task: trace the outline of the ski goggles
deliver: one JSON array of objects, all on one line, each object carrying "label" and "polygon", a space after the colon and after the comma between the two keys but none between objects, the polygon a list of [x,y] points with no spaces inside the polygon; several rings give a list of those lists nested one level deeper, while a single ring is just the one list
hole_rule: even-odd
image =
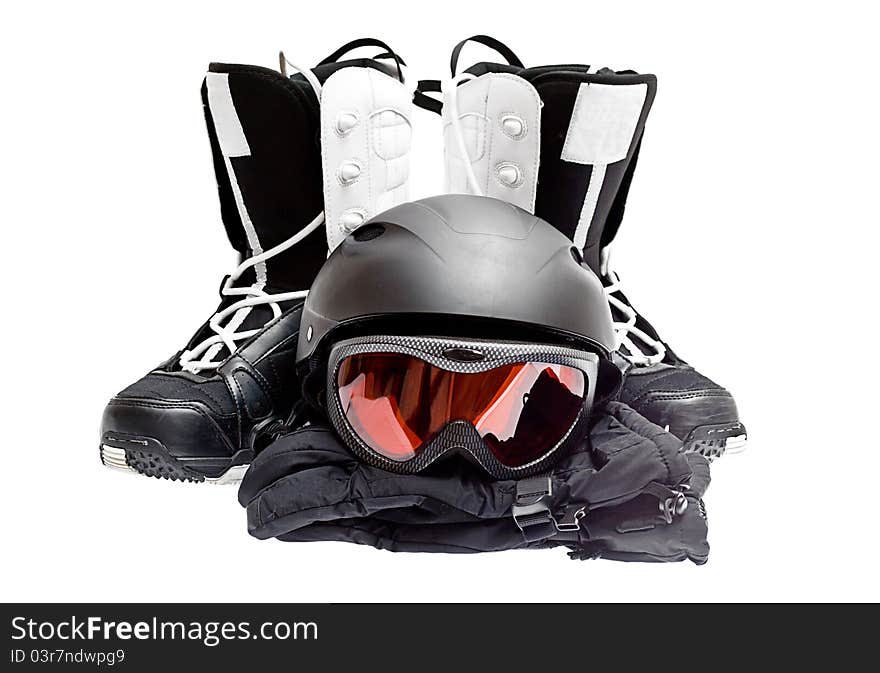
[{"label": "ski goggles", "polygon": [[373,336],[341,341],[330,350],[327,373],[327,409],[331,422],[346,444],[367,463],[399,473],[417,473],[452,451],[470,456],[488,473],[497,478],[516,478],[537,473],[550,464],[570,442],[582,440],[596,388],[599,358],[595,353],[559,346],[506,342],[471,341],[428,337]]}]

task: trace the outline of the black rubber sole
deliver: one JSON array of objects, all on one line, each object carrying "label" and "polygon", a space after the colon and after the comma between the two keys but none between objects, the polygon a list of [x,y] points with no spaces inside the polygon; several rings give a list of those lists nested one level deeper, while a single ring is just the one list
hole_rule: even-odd
[{"label": "black rubber sole", "polygon": [[126,462],[135,471],[146,476],[175,480],[195,482],[204,482],[204,476],[181,465],[175,460],[161,454],[148,451],[126,451]]},{"label": "black rubber sole", "polygon": [[252,458],[251,451],[241,450],[231,457],[198,459],[178,459],[157,442],[147,438],[130,438],[107,434],[99,447],[101,461],[107,467],[131,471],[145,476],[182,482],[224,484],[239,482]]},{"label": "black rubber sole", "polygon": [[688,453],[697,453],[712,461],[728,452],[732,453],[744,450],[747,438],[747,433],[744,424],[737,422],[728,424],[700,426],[691,431],[688,436],[683,442],[683,452]]}]

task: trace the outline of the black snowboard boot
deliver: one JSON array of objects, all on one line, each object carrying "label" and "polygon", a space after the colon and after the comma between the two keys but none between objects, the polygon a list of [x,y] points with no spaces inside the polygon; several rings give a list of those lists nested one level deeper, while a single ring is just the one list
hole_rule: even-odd
[{"label": "black snowboard boot", "polygon": [[[182,350],[112,398],[103,414],[99,452],[105,465],[174,480],[225,483],[239,480],[260,444],[261,437],[288,416],[299,395],[295,358],[302,302],[313,279],[332,247],[370,216],[407,199],[410,97],[402,82],[401,61],[383,43],[369,39],[349,43],[311,70],[288,74],[257,66],[211,64],[201,90],[225,230],[242,263],[221,283],[221,305]],[[338,61],[348,50],[363,46],[378,46],[385,52],[376,58]],[[282,56],[282,71],[290,66]]]},{"label": "black snowboard boot", "polygon": [[[584,260],[604,280],[619,339],[618,361],[625,374],[621,400],[683,440],[686,451],[696,451],[710,458],[744,447],[746,435],[731,394],[678,358],[621,292],[619,278],[608,266],[609,248],[622,221],[625,203],[637,161],[644,126],[656,92],[656,77],[628,71],[619,72],[583,65],[564,65],[527,68],[507,46],[488,36],[476,36],[457,45],[452,55],[452,80],[419,82],[415,103],[443,115],[447,191],[481,194],[507,200],[544,218],[572,239]],[[461,48],[469,41],[478,42],[502,54],[507,63],[481,62],[456,75]],[[442,103],[426,94],[442,90]]]}]

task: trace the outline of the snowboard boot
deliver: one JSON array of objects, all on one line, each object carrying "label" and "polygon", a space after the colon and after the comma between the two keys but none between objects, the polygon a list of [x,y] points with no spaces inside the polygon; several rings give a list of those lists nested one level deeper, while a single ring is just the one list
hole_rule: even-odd
[{"label": "snowboard boot", "polygon": [[[312,69],[286,74],[290,64],[281,56],[282,72],[256,66],[211,64],[201,92],[220,200],[222,221],[241,264],[221,282],[221,303],[212,317],[196,331],[182,350],[112,398],[103,413],[99,453],[104,464],[150,476],[197,482],[227,483],[239,480],[267,433],[288,417],[300,394],[294,366],[302,302],[313,279],[332,248],[373,214],[406,200],[410,138],[410,92],[404,87],[400,60],[384,43],[367,38],[346,45]],[[376,45],[386,52],[375,58],[338,60],[353,48]]]},{"label": "snowboard boot", "polygon": [[[475,36],[456,45],[451,57],[452,80],[420,82],[413,101],[421,107],[442,114],[444,133],[446,188],[448,192],[479,194],[507,200],[547,220],[572,240],[579,255],[603,279],[620,344],[616,358],[625,375],[620,399],[682,440],[686,451],[695,451],[711,458],[744,446],[746,434],[731,393],[696,371],[673,353],[621,292],[619,278],[608,267],[610,245],[620,225],[639,152],[644,126],[656,92],[655,76],[581,65],[566,65],[525,68],[519,58],[504,44],[488,36]],[[459,56],[465,44],[474,41],[496,50],[507,63],[479,62],[457,75]],[[432,92],[442,92],[442,102],[428,95]]]}]

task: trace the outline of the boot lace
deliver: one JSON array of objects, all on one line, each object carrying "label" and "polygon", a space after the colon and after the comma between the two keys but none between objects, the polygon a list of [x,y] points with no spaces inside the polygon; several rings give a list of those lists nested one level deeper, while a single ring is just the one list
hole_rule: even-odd
[{"label": "boot lace", "polygon": [[280,303],[306,298],[307,290],[271,294],[264,291],[265,282],[259,280],[251,285],[240,287],[232,286],[245,271],[289,249],[321,226],[324,220],[323,211],[304,228],[288,239],[273,248],[251,257],[240,264],[231,275],[227,277],[221,289],[221,297],[242,296],[244,298],[215,313],[208,321],[208,325],[215,334],[205,339],[197,345],[181,354],[179,362],[182,369],[194,373],[215,369],[223,362],[215,359],[225,346],[231,355],[238,347],[238,342],[251,337],[258,333],[263,327],[241,331],[237,331],[254,306],[267,305],[271,308],[273,319],[281,315]]},{"label": "boot lace", "polygon": [[[609,268],[610,254],[609,247],[602,250],[601,268],[602,274],[608,284],[603,288],[610,306],[623,316],[623,320],[614,320],[613,325],[618,340],[617,351],[634,365],[649,366],[660,362],[666,357],[666,348],[662,341],[654,338],[636,326],[638,315],[637,311],[627,303],[614,295],[622,290],[619,276]],[[638,340],[643,347],[638,346],[634,340]]]},{"label": "boot lace", "polygon": [[474,79],[475,75],[467,73],[462,73],[443,82],[443,92],[446,96],[450,111],[450,121],[453,132],[469,186],[473,194],[480,196],[484,195],[473,168],[467,148],[458,110],[458,86],[462,83]]}]

